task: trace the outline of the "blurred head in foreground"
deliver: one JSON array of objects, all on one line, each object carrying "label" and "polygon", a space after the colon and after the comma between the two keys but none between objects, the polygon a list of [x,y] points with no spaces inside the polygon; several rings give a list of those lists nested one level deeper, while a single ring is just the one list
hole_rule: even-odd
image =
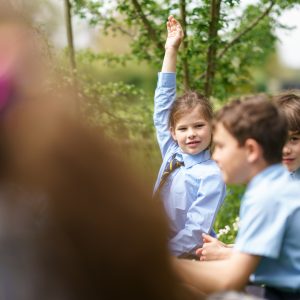
[{"label": "blurred head in foreground", "polygon": [[0,118],[0,294],[3,299],[138,299],[191,299],[186,290],[180,285],[171,267],[167,244],[168,227],[163,213],[153,200],[146,194],[145,190],[138,180],[125,164],[112,154],[115,145],[103,138],[102,132],[96,131],[76,121],[72,113],[72,95],[58,90],[54,92],[45,91],[40,83],[41,76],[31,76],[41,70],[38,60],[31,64],[30,36],[25,38],[26,27],[11,17],[8,21],[0,24],[3,35],[0,34],[0,95],[1,99]]},{"label": "blurred head in foreground", "polygon": [[0,203],[0,293],[12,299],[132,299],[184,299],[188,297],[187,292],[179,283],[171,267],[167,244],[168,226],[161,209],[147,194],[127,165],[111,154],[112,144],[101,136],[101,132],[96,132],[76,122],[64,112],[43,103],[28,103],[20,105],[16,113],[19,121],[15,126],[4,131],[8,136],[4,145],[8,160],[6,172],[2,173],[2,179]]},{"label": "blurred head in foreground", "polygon": [[[99,135],[71,121],[64,119],[64,125],[51,128],[51,132],[46,132],[50,127],[39,126],[34,138],[26,135],[33,131],[31,125],[26,132],[22,123],[22,131],[23,138],[9,145],[28,153],[24,159],[11,157],[11,161],[16,163],[9,177],[4,177],[6,184],[2,186],[0,202],[1,223],[0,240],[1,245],[0,262],[0,293],[5,290],[12,299],[53,299],[84,299],[91,298],[114,299],[184,299],[170,265],[166,239],[168,231],[165,219],[160,210],[138,185],[127,166],[110,154],[110,143],[100,139]],[[12,151],[12,155],[18,155],[18,151]],[[47,135],[50,139],[44,139],[43,134]],[[37,155],[29,155],[33,151]]]}]

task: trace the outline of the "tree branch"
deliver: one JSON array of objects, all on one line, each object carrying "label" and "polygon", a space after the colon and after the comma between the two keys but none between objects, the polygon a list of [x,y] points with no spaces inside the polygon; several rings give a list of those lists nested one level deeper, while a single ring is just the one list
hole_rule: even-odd
[{"label": "tree branch", "polygon": [[221,0],[211,0],[211,17],[209,27],[209,42],[210,42],[207,53],[207,68],[205,76],[205,84],[204,89],[206,97],[210,97],[212,93],[213,89],[213,82],[215,75],[217,47],[218,31],[218,26],[220,15]]},{"label": "tree branch", "polygon": [[[252,30],[258,25],[260,21],[264,18],[270,13],[272,9],[275,4],[275,2],[276,1],[272,0],[269,7],[264,11],[263,11],[261,15],[256,18],[252,23],[236,36],[232,41],[227,44],[221,52],[217,55],[217,59],[221,59],[230,48],[240,41],[241,37],[248,33],[248,32]],[[207,72],[203,72],[199,77],[199,80],[201,80],[205,77],[206,73]]]},{"label": "tree branch", "polygon": [[161,43],[154,28],[153,28],[151,24],[144,13],[141,6],[138,1],[139,0],[132,0],[132,3],[134,7],[141,19],[148,33],[150,38],[155,44],[159,49],[164,50],[164,46],[163,43]]},{"label": "tree branch", "polygon": [[188,45],[187,32],[186,27],[187,29],[186,16],[186,1],[184,0],[180,0],[180,7],[181,23],[184,35],[184,37],[183,44],[182,44],[184,56],[183,59],[183,73],[184,86],[185,90],[189,90],[190,88],[189,69],[188,59],[187,57]]},{"label": "tree branch", "polygon": [[259,24],[259,22],[269,14],[275,4],[275,1],[271,1],[271,2],[268,8],[264,11],[263,11],[261,15],[257,17],[254,21],[234,38],[233,39],[233,40],[228,43],[224,48],[217,56],[218,59],[222,58],[224,55],[228,50],[229,49],[240,40],[242,36],[243,36],[253,29],[255,26]]},{"label": "tree branch", "polygon": [[120,32],[125,35],[126,35],[131,38],[134,38],[134,35],[130,32],[127,30],[124,29],[124,27],[123,29],[121,25],[112,25],[112,29],[118,30]]}]

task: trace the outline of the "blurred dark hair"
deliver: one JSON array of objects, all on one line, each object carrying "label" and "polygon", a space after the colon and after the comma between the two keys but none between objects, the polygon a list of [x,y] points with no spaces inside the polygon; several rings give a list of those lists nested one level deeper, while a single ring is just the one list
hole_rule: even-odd
[{"label": "blurred dark hair", "polygon": [[[11,79],[14,84],[14,99],[10,98],[0,117],[0,259],[0,298],[17,300],[58,299],[119,299],[159,299],[178,300],[194,298],[180,283],[172,268],[167,244],[168,236],[168,224],[162,209],[146,192],[145,183],[131,168],[115,154],[117,146],[104,137],[104,131],[92,129],[81,120],[77,121],[74,97],[77,93],[67,88],[46,90],[41,83],[46,76],[41,76],[43,68],[39,68],[39,56],[32,62],[30,43],[23,44],[23,39],[20,46],[24,45],[27,52],[20,51],[14,57],[23,64],[15,64],[17,71]],[[16,32],[23,34],[22,26],[17,23]],[[14,14],[5,18],[14,24]]]},{"label": "blurred dark hair", "polygon": [[28,101],[17,109],[18,122],[14,128],[8,128],[9,136],[7,140],[10,157],[10,169],[9,176],[3,176],[2,193],[0,200],[0,212],[6,217],[1,219],[0,242],[1,246],[0,257],[0,293],[4,293],[12,299],[104,299],[191,299],[190,293],[182,287],[172,269],[167,245],[168,225],[162,209],[145,191],[144,185],[127,164],[114,155],[115,145],[104,138],[102,133],[78,122],[64,110],[57,109],[57,103],[33,102]]},{"label": "blurred dark hair", "polygon": [[227,104],[217,112],[215,119],[216,123],[220,122],[237,140],[240,146],[243,146],[246,140],[250,138],[256,140],[263,150],[264,159],[270,164],[281,162],[282,156],[282,150],[287,138],[287,124],[286,119],[283,114],[276,107],[268,96],[264,95],[258,95],[254,96],[248,96],[244,98],[235,100]]}]

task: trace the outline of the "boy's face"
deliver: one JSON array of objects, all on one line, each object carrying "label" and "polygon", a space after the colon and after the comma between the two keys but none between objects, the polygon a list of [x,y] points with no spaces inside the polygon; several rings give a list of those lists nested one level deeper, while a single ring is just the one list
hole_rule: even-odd
[{"label": "boy's face", "polygon": [[223,125],[220,121],[216,126],[213,137],[214,147],[213,159],[217,162],[221,170],[223,178],[225,183],[234,184],[239,184],[248,182],[250,173],[249,166],[247,159],[247,149],[243,146],[239,146],[238,141],[229,132]]},{"label": "boy's face", "polygon": [[287,168],[290,172],[295,171],[300,168],[300,132],[293,132],[289,131],[288,138],[288,140],[283,149],[283,155],[282,162]]},{"label": "boy's face", "polygon": [[200,112],[199,107],[195,107],[195,108],[178,119],[174,128],[171,128],[171,133],[174,140],[176,141],[183,152],[188,154],[195,155],[208,148],[210,144],[211,140],[211,124],[205,120]]}]

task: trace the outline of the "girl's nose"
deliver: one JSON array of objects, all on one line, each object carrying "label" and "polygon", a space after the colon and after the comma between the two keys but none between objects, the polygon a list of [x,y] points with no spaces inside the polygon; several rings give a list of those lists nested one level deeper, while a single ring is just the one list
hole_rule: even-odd
[{"label": "girl's nose", "polygon": [[188,131],[188,135],[189,139],[190,137],[194,137],[195,135],[194,130],[193,129],[189,129]]}]

